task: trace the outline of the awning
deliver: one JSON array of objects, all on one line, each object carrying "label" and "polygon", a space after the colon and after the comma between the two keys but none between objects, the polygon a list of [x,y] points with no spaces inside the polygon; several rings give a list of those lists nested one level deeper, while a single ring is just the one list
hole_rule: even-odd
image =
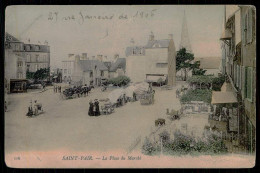
[{"label": "awning", "polygon": [[158,76],[152,75],[148,75],[146,79],[147,81],[156,82],[161,78],[163,82],[164,81],[166,80],[166,76]]},{"label": "awning", "polygon": [[220,40],[230,40],[232,37],[231,31],[229,29],[225,29],[222,34]]},{"label": "awning", "polygon": [[233,91],[232,86],[230,83],[224,82],[224,83],[221,88],[221,92],[229,92]]},{"label": "awning", "polygon": [[212,94],[212,99],[211,104],[215,104],[228,103],[237,103],[237,101],[236,94],[233,92],[225,92],[213,91]]}]

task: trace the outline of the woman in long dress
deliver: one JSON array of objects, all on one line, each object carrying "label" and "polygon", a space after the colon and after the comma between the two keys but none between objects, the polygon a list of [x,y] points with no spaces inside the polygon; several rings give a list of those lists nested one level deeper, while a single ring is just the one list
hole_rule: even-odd
[{"label": "woman in long dress", "polygon": [[93,116],[94,114],[94,110],[93,112],[94,105],[92,101],[90,99],[89,105],[89,109],[88,114],[89,116]]}]

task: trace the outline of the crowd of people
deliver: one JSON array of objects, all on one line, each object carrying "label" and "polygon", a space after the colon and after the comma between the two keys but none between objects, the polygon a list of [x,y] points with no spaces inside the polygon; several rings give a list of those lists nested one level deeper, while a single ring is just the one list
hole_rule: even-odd
[{"label": "crowd of people", "polygon": [[68,88],[63,91],[63,94],[67,97],[71,97],[76,94],[77,97],[88,96],[89,92],[91,91],[91,87],[89,85],[89,88],[86,84],[82,86],[77,86],[77,87],[75,86],[71,88]]}]

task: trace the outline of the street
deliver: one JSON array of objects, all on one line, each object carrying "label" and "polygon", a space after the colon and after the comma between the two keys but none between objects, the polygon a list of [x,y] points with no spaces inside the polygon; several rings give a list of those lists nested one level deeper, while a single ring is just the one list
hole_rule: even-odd
[{"label": "street", "polygon": [[[31,93],[15,94],[9,95],[9,100],[10,104],[7,112],[5,116],[5,132],[6,138],[5,147],[7,153],[16,151],[47,150],[54,150],[62,147],[72,150],[86,151],[90,150],[107,151],[107,150],[120,149],[127,150],[131,143],[140,135],[144,137],[149,134],[151,129],[154,125],[155,118],[164,118],[166,113],[166,108],[175,109],[180,109],[180,104],[175,95],[175,89],[163,91],[157,87],[156,89],[154,106],[149,105],[147,106],[141,105],[139,101],[128,103],[122,107],[116,108],[114,113],[107,115],[103,115],[96,117],[92,117],[88,116],[89,100],[108,98],[107,97],[110,91],[101,92],[99,87],[92,90],[89,96],[67,100],[62,100],[59,93],[54,93],[51,87],[47,91],[39,93]],[[25,117],[31,99],[36,100],[43,105],[44,113],[32,118]]]}]

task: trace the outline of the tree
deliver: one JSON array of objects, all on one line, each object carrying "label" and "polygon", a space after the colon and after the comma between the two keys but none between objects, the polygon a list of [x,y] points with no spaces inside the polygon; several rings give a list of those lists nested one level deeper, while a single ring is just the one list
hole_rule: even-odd
[{"label": "tree", "polygon": [[34,73],[34,80],[37,80],[35,81],[40,80],[47,79],[49,76],[50,69],[48,68],[42,68],[38,70]]},{"label": "tree", "polygon": [[28,79],[32,79],[36,81],[41,80],[47,79],[49,77],[50,69],[48,68],[42,68],[40,69],[35,72],[31,72],[27,71],[26,74],[26,78]]},{"label": "tree", "polygon": [[204,75],[206,71],[207,70],[200,69],[200,63],[199,61],[195,61],[193,64],[194,56],[195,55],[186,51],[186,48],[181,48],[178,52],[177,50],[176,63],[176,71],[184,70],[184,76],[183,80],[186,81],[187,79],[187,75],[190,70],[192,70],[192,74],[195,75]]},{"label": "tree", "polygon": [[119,77],[109,79],[108,82],[110,84],[112,84],[116,86],[123,86],[127,85],[130,81],[130,78],[126,76],[117,76]]}]

